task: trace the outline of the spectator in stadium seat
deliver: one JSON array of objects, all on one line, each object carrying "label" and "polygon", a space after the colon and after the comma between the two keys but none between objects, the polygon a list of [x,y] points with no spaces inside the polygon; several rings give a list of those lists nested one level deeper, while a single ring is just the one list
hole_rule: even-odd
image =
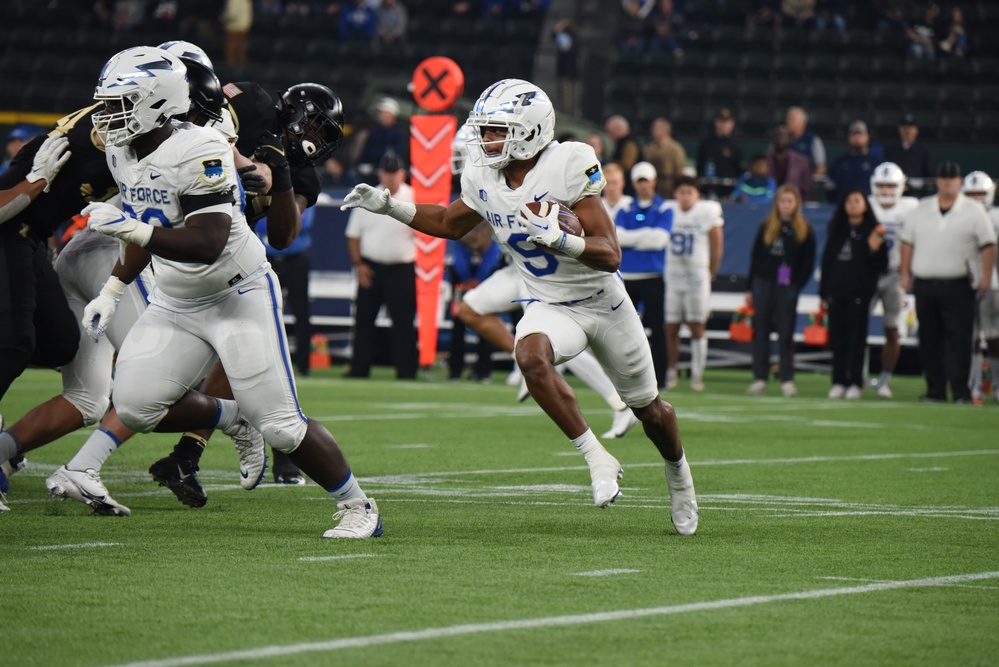
[{"label": "spectator in stadium seat", "polygon": [[[641,159],[641,148],[632,133],[629,121],[623,115],[612,115],[605,121],[605,129],[614,144],[610,161],[618,163],[627,174],[632,168]],[[625,191],[629,194],[634,194],[634,190],[630,183],[626,183]]]},{"label": "spectator in stadium seat", "polygon": [[941,39],[938,44],[939,50],[953,57],[962,58],[968,55],[969,42],[965,28],[963,12],[960,7],[952,7],[950,10],[950,20],[949,24],[945,30],[946,36]]},{"label": "spectator in stadium seat", "polygon": [[382,0],[376,12],[377,20],[377,37],[382,44],[390,45],[405,41],[408,29],[408,12],[405,6],[396,0]]},{"label": "spectator in stadium seat", "polygon": [[836,202],[840,200],[846,192],[856,189],[866,194],[870,193],[870,178],[875,168],[883,159],[883,155],[873,155],[870,146],[870,138],[866,124],[861,120],[855,120],[848,126],[848,141],[849,149],[848,153],[841,156],[834,162],[830,170],[829,175],[834,184],[834,188],[830,191],[830,201]]},{"label": "spectator in stadium seat", "polygon": [[789,108],[786,114],[785,123],[790,135],[790,149],[809,158],[811,164],[812,176],[820,176],[826,174],[827,168],[825,147],[821,139],[812,131],[808,129],[808,115],[802,107],[795,106]]},{"label": "spectator in stadium seat", "polygon": [[677,33],[682,23],[682,19],[675,10],[673,0],[659,0],[656,10],[651,16],[651,28],[652,34],[649,44],[649,51],[670,53],[675,57],[682,57],[684,53]]},{"label": "spectator in stadium seat", "polygon": [[[713,123],[713,132],[700,143],[697,160],[697,175],[703,181],[702,191],[711,199],[727,196],[732,190],[735,182],[744,172],[741,150],[733,137],[735,122],[731,109],[721,108],[715,116]],[[720,183],[727,179],[728,184]]]},{"label": "spectator in stadium seat", "polygon": [[667,119],[659,117],[653,120],[650,127],[651,143],[645,146],[643,153],[644,159],[655,167],[658,174],[658,179],[656,189],[657,193],[666,200],[672,196],[674,184],[674,178],[683,175],[683,170],[686,164],[686,154],[683,146],[672,138],[672,125]]},{"label": "spectator in stadium seat", "polygon": [[919,127],[914,115],[910,113],[904,113],[900,119],[898,127],[899,143],[886,147],[885,159],[898,165],[907,177],[923,179],[933,178],[934,174],[932,158],[930,150],[924,143],[918,140]]},{"label": "spectator in stadium seat", "polygon": [[358,132],[356,167],[359,182],[374,184],[377,180],[376,168],[382,158],[388,154],[406,156],[407,140],[397,123],[401,111],[398,102],[390,97],[384,97],[377,102],[374,108],[375,124],[369,129]]},{"label": "spectator in stadium seat", "polygon": [[227,64],[238,72],[246,64],[247,50],[247,38],[253,22],[253,4],[251,0],[226,0],[223,16],[223,23],[225,30],[225,54]]},{"label": "spectator in stadium seat", "polygon": [[938,38],[937,34],[940,29],[939,20],[939,8],[935,3],[931,2],[926,5],[921,19],[906,28],[906,37],[908,41],[907,53],[909,57],[916,59],[935,60],[936,56]]},{"label": "spectator in stadium seat", "polygon": [[845,17],[847,14],[847,4],[846,0],[818,0],[816,8],[815,23],[815,29],[822,31],[830,27],[841,35],[845,33],[847,26]]},{"label": "spectator in stadium seat", "polygon": [[832,367],[832,386],[828,394],[829,398],[859,399],[862,393],[870,304],[877,288],[880,275],[888,267],[888,250],[883,228],[881,228],[864,192],[852,188],[840,201],[830,221],[821,263],[820,297],[829,318],[829,341],[833,356]]},{"label": "spectator in stadium seat", "polygon": [[816,10],[816,0],[781,0],[782,25],[790,27],[794,29],[801,29],[813,26]]},{"label": "spectator in stadium seat", "polygon": [[617,44],[620,51],[643,52],[647,49],[651,30],[651,26],[648,19],[648,14],[642,15],[642,3],[637,0],[624,0],[623,7],[623,12],[618,22]]},{"label": "spectator in stadium seat", "polygon": [[357,41],[370,41],[375,37],[377,29],[377,15],[375,9],[364,0],[352,0],[351,4],[343,9],[340,16],[339,33],[341,39]]},{"label": "spectator in stadium seat", "polygon": [[786,125],[780,125],[774,130],[772,143],[767,153],[768,169],[769,175],[773,177],[778,187],[785,184],[791,184],[797,187],[805,201],[811,199],[812,183],[812,169],[810,160],[803,154],[790,149],[790,133]]},{"label": "spectator in stadium seat", "polygon": [[790,398],[797,395],[794,379],[794,336],[798,298],[801,290],[809,280],[814,268],[816,249],[815,233],[803,214],[801,195],[796,186],[785,184],[778,188],[770,213],[760,226],[753,245],[745,297],[747,305],[755,309],[754,338],[752,345],[752,365],[754,380],[746,392],[752,395],[761,395],[765,393],[770,364],[770,333],[777,332],[780,351],[779,378],[783,395]]},{"label": "spectator in stadium seat", "polygon": [[751,0],[747,11],[746,22],[746,27],[752,29],[758,26],[771,24],[779,27],[782,17],[778,0]]},{"label": "spectator in stadium seat", "polygon": [[752,157],[749,170],[741,176],[737,182],[733,192],[733,199],[740,203],[763,204],[769,205],[772,201],[777,187],[775,179],[769,175],[767,155],[757,154]]}]

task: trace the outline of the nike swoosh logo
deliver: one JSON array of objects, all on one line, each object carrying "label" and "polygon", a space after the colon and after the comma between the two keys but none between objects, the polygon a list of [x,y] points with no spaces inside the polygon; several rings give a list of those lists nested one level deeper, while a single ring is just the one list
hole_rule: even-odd
[{"label": "nike swoosh logo", "polygon": [[616,306],[612,306],[611,310],[614,311],[615,311],[620,308],[620,306],[624,303],[624,299],[622,299]]},{"label": "nike swoosh logo", "polygon": [[150,180],[154,180],[159,178],[161,175],[162,174],[151,173],[150,176]]},{"label": "nike swoosh logo", "polygon": [[549,229],[549,225],[547,223],[543,226],[539,224],[535,223],[532,223],[534,226],[543,231],[547,231]]},{"label": "nike swoosh logo", "polygon": [[535,202],[540,202],[547,195],[548,195],[549,191],[547,191],[542,194],[533,198]]},{"label": "nike swoosh logo", "polygon": [[249,475],[248,472],[244,471],[244,470],[241,466],[240,471],[241,478],[248,479]]},{"label": "nike swoosh logo", "polygon": [[101,226],[105,226],[119,223],[125,221],[126,219],[124,215],[123,215],[118,218],[114,220],[112,220],[102,224]]},{"label": "nike swoosh logo", "polygon": [[249,292],[253,291],[258,288],[251,288],[249,289],[241,290],[237,290],[238,295],[243,295]]}]

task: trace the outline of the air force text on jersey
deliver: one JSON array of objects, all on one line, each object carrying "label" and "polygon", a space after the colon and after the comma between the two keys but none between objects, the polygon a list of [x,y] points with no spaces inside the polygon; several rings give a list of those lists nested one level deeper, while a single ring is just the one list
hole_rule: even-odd
[{"label": "air force text on jersey", "polygon": [[123,181],[119,183],[119,189],[124,201],[131,204],[138,203],[152,203],[158,205],[171,205],[172,203],[168,189],[156,189],[149,187],[137,186],[139,187],[130,187]]}]

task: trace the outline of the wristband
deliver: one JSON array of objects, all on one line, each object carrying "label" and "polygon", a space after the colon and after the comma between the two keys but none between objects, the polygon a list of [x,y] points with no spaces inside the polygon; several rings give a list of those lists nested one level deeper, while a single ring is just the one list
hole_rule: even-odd
[{"label": "wristband", "polygon": [[116,301],[120,300],[121,296],[128,285],[112,274],[103,286],[100,294]]},{"label": "wristband", "polygon": [[142,247],[147,247],[153,233],[154,226],[149,224],[139,223],[135,229],[128,233],[127,238],[123,239],[127,242],[136,244]]},{"label": "wristband", "polygon": [[272,178],[271,193],[288,191],[292,189],[292,183],[291,172],[289,164],[285,163],[280,167],[272,167]]},{"label": "wristband", "polygon": [[409,202],[402,202],[390,198],[390,208],[387,215],[407,225],[411,225],[416,213],[416,205]]},{"label": "wristband", "polygon": [[561,244],[557,249],[569,257],[577,258],[586,250],[586,243],[583,237],[566,234],[563,231],[563,238]]}]

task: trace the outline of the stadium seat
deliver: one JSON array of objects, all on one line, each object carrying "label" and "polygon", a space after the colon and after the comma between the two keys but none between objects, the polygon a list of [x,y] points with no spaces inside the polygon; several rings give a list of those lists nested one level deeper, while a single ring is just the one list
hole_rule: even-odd
[{"label": "stadium seat", "polygon": [[804,97],[807,109],[833,109],[838,105],[839,97],[839,84],[834,81],[813,81],[804,86]]},{"label": "stadium seat", "polygon": [[776,81],[769,89],[768,93],[771,95],[775,106],[779,109],[784,111],[791,106],[803,106],[805,101],[805,86],[799,81]]},{"label": "stadium seat", "polygon": [[999,111],[987,111],[976,113],[974,121],[974,139],[976,142],[994,144],[999,143]]},{"label": "stadium seat", "polygon": [[940,94],[938,86],[932,85],[911,85],[907,87],[904,100],[904,105],[907,111],[923,116],[935,113],[938,109],[938,102]]},{"label": "stadium seat", "polygon": [[999,86],[977,85],[971,89],[971,102],[977,112],[999,112]]},{"label": "stadium seat", "polygon": [[742,79],[769,80],[772,78],[773,58],[771,54],[767,53],[745,53],[740,57],[738,66]]},{"label": "stadium seat", "polygon": [[940,125],[940,134],[937,140],[955,143],[965,143],[971,141],[975,131],[975,117],[969,110],[939,113]]},{"label": "stadium seat", "polygon": [[747,105],[739,107],[736,113],[736,127],[742,135],[757,136],[766,135],[777,123],[776,112],[766,105]]},{"label": "stadium seat", "polygon": [[781,53],[774,58],[773,69],[775,80],[779,82],[795,82],[800,83],[804,78],[806,70],[806,63],[805,59],[801,54]]},{"label": "stadium seat", "polygon": [[850,83],[857,82],[869,82],[873,77],[873,62],[875,59],[869,54],[848,54],[840,58],[839,67],[839,75],[841,81]]},{"label": "stadium seat", "polygon": [[836,56],[845,51],[847,42],[844,38],[834,31],[830,30],[820,31],[814,30],[809,33],[810,48],[808,52],[812,55],[825,55]]},{"label": "stadium seat", "polygon": [[832,55],[827,53],[819,53],[808,56],[805,62],[806,74],[807,81],[822,82],[831,82],[837,79],[839,72],[839,59],[836,55]]},{"label": "stadium seat", "polygon": [[839,85],[839,105],[841,109],[848,109],[855,110],[860,113],[864,113],[872,107],[873,101],[872,86],[867,83],[848,82]]}]

